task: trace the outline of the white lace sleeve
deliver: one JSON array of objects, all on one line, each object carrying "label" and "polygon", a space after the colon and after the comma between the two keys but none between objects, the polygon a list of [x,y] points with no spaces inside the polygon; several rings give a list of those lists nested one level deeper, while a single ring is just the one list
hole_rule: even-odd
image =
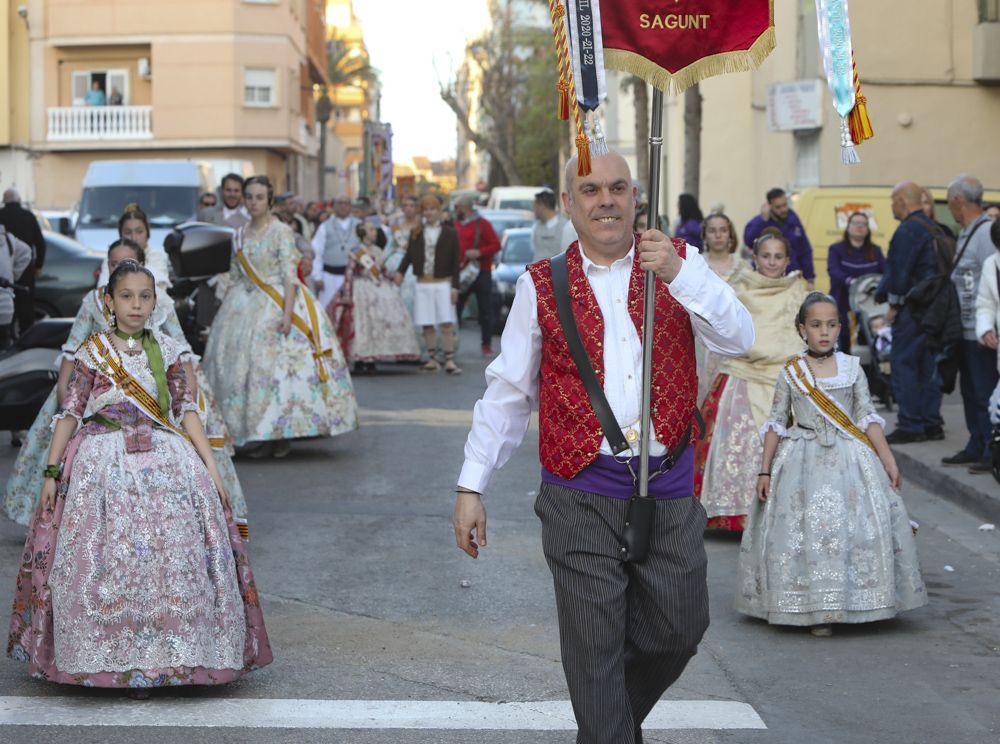
[{"label": "white lace sleeve", "polygon": [[781,438],[788,435],[787,427],[791,413],[791,389],[784,369],[779,375],[775,388],[772,406],[768,418],[760,430],[761,438],[769,431],[775,431]]}]

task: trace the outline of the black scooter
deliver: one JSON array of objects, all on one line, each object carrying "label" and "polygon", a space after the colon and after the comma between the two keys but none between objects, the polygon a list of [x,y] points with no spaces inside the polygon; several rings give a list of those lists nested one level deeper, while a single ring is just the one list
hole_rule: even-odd
[{"label": "black scooter", "polygon": [[[16,431],[29,429],[58,379],[59,356],[72,328],[73,318],[49,318],[35,324],[17,339],[11,348],[0,354],[0,430]],[[232,228],[202,223],[186,223],[175,228],[165,241],[165,248],[169,257],[175,286],[171,291],[185,334],[197,354],[203,352],[205,326],[199,325],[194,311],[198,291],[211,276],[228,272],[232,253]]]}]

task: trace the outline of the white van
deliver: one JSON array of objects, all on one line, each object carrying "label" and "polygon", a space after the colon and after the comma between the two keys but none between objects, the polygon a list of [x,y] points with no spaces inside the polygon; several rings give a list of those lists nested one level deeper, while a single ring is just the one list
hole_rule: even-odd
[{"label": "white van", "polygon": [[533,211],[536,193],[547,189],[542,186],[499,186],[491,189],[487,205],[487,209],[512,209]]},{"label": "white van", "polygon": [[150,219],[151,234],[149,246],[153,249],[160,248],[166,235],[178,224],[194,219],[197,212],[199,195],[213,189],[211,166],[207,163],[188,160],[164,160],[117,160],[95,161],[91,163],[84,178],[81,198],[74,226],[76,239],[88,247],[102,251],[118,237],[117,222],[126,205],[136,202]]}]

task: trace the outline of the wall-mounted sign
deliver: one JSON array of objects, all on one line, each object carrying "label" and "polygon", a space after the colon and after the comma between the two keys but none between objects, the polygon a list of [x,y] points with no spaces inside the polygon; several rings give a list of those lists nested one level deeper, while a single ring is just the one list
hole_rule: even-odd
[{"label": "wall-mounted sign", "polygon": [[768,86],[767,110],[768,126],[771,131],[790,131],[822,128],[822,80],[812,79],[777,83]]}]

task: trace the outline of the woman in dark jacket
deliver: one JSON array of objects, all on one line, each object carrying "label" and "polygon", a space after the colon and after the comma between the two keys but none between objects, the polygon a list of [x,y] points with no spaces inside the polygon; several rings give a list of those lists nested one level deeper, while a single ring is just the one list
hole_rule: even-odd
[{"label": "woman in dark jacket", "polygon": [[830,293],[837,303],[841,322],[840,349],[845,353],[850,353],[850,326],[848,321],[849,303],[849,286],[856,278],[869,274],[883,274],[885,270],[885,259],[880,247],[872,242],[868,215],[861,212],[853,212],[850,216],[844,233],[843,240],[830,246],[828,250],[827,266],[831,284]]},{"label": "woman in dark jacket", "polygon": [[701,226],[704,219],[696,198],[692,194],[683,193],[678,196],[678,206],[679,216],[674,231],[675,237],[683,238],[687,243],[701,250],[703,246],[701,235]]}]

